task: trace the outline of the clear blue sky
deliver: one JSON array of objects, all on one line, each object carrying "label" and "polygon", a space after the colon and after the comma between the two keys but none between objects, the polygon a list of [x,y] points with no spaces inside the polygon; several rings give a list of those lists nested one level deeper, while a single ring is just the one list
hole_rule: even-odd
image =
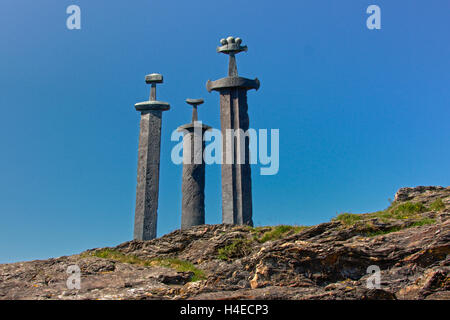
[{"label": "clear blue sky", "polygon": [[[260,176],[258,166],[253,169],[254,221],[256,225],[295,224],[309,225],[327,221],[340,212],[367,212],[385,208],[397,189],[404,186],[429,185],[449,185],[450,132],[449,128],[450,82],[450,4],[447,0],[415,1],[336,1],[332,0],[284,1],[205,1],[2,0],[0,6],[0,153],[0,263],[74,254],[90,248],[116,245],[132,238],[135,197],[139,116],[133,104],[148,99],[149,91],[143,76],[154,72],[163,73],[166,82],[158,88],[158,98],[171,103],[172,109],[164,114],[163,122],[158,233],[162,235],[180,227],[182,168],[170,162],[171,131],[190,120],[190,110],[183,99],[203,97],[206,103],[199,108],[199,117],[209,125],[219,128],[219,95],[205,91],[205,82],[226,76],[228,58],[215,52],[220,39],[229,35],[241,37],[250,50],[237,56],[239,74],[261,80],[261,90],[248,92],[251,128],[280,128],[280,172],[274,176]],[[206,181],[206,222],[212,224],[221,222],[220,166],[208,166]],[[66,8],[72,4],[80,5],[82,12],[82,30],[66,29]],[[371,3],[381,6],[382,30],[366,29],[366,9]]]}]

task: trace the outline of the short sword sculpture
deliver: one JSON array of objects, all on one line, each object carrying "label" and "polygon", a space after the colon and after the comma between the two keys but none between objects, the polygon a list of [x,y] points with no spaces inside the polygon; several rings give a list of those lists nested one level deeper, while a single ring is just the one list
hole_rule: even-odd
[{"label": "short sword sculpture", "polygon": [[136,202],[134,232],[134,239],[141,240],[149,240],[156,237],[159,184],[160,154],[162,112],[170,109],[169,103],[156,100],[156,83],[163,83],[163,76],[159,74],[149,74],[145,79],[147,84],[151,84],[151,89],[149,101],[142,102],[135,104],[136,111],[141,112],[137,176]]},{"label": "short sword sculpture", "polygon": [[[242,135],[249,129],[249,121],[247,99],[247,91],[251,89],[258,90],[260,83],[258,79],[253,80],[239,77],[238,74],[235,55],[243,51],[247,51],[247,46],[241,46],[242,40],[238,38],[229,37],[220,41],[222,45],[217,48],[217,52],[223,53],[229,55],[228,77],[223,78],[215,81],[208,81],[206,85],[208,92],[214,90],[220,92],[220,107],[221,129],[223,139],[222,152],[222,222],[228,224],[238,224],[253,225],[252,216],[252,205],[251,172],[249,154],[249,138]],[[235,143],[234,131],[236,133],[237,138]],[[230,133],[234,134],[230,139]]]},{"label": "short sword sculpture", "polygon": [[183,144],[183,164],[182,187],[182,217],[181,228],[184,229],[197,225],[201,225],[205,223],[205,210],[204,199],[205,177],[205,164],[203,160],[203,154],[205,145],[203,140],[204,132],[212,128],[198,121],[197,106],[203,103],[203,99],[186,99],[186,102],[193,106],[192,118],[192,122],[179,127],[178,131],[184,131]]}]

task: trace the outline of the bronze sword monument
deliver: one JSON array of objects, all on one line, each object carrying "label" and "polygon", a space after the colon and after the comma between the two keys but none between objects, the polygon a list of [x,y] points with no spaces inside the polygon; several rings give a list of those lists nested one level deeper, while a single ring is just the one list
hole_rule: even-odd
[{"label": "bronze sword monument", "polygon": [[[224,78],[214,81],[208,80],[206,87],[209,92],[213,90],[219,92],[220,96],[220,112],[222,139],[222,164],[221,168],[222,184],[222,222],[228,224],[248,225],[253,226],[252,215],[252,203],[251,170],[249,158],[249,137],[240,139],[238,134],[238,139],[235,139],[234,132],[238,131],[245,133],[249,128],[249,121],[247,99],[247,91],[251,89],[258,90],[260,83],[257,78],[253,80],[241,77],[238,74],[235,55],[243,51],[247,51],[247,46],[241,46],[242,40],[238,38],[229,37],[220,41],[221,45],[217,48],[217,52],[227,54],[229,58],[228,76]],[[232,131],[233,132],[232,139],[227,139]]]}]

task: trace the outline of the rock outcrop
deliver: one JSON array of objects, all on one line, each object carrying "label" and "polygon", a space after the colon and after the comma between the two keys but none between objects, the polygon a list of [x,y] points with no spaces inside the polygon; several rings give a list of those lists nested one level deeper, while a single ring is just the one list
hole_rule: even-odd
[{"label": "rock outcrop", "polygon": [[[387,210],[366,214],[341,214],[330,222],[308,227],[293,227],[285,226],[252,228],[241,226],[219,225],[204,225],[176,231],[154,240],[126,242],[114,248],[93,249],[77,255],[45,260],[0,265],[0,299],[450,299],[449,257],[450,249],[450,188],[436,187],[401,188],[397,193],[394,201]],[[77,265],[81,271],[81,289],[68,289],[66,282],[69,276],[66,272],[69,265]],[[370,265],[380,269],[379,285],[373,280],[376,275],[367,272]]]}]

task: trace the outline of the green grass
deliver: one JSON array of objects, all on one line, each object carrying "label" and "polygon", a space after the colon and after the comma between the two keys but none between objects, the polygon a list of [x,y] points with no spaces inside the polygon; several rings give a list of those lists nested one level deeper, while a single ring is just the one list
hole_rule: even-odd
[{"label": "green grass", "polygon": [[153,259],[152,262],[153,263],[159,266],[170,268],[174,269],[179,272],[192,272],[193,274],[192,278],[189,281],[194,282],[206,279],[205,273],[201,270],[197,268],[191,263],[190,262],[174,258],[156,258],[158,259]]},{"label": "green grass", "polygon": [[191,272],[194,274],[190,280],[192,282],[207,279],[203,271],[197,268],[190,262],[174,258],[158,258],[146,260],[147,259],[142,259],[134,255],[128,255],[124,254],[119,251],[107,248],[106,249],[102,249],[92,252],[88,255],[97,257],[107,259],[118,261],[123,263],[134,264],[140,265],[148,267],[157,266],[170,268],[175,270],[179,272]]},{"label": "green grass", "polygon": [[393,217],[390,212],[388,207],[388,209],[375,212],[367,214],[368,218],[373,218],[375,217],[383,221],[383,222],[387,222],[391,219],[393,218]]},{"label": "green grass", "polygon": [[346,225],[354,225],[356,222],[361,220],[362,218],[362,216],[358,214],[347,213],[344,213],[340,214],[334,219],[341,222]]},{"label": "green grass", "polygon": [[[420,214],[425,212],[442,210],[445,206],[440,198],[431,204],[429,208],[420,202],[406,202],[400,203],[392,202],[390,206],[387,209],[371,213],[363,214],[342,213],[332,220],[340,221],[344,226],[355,226],[360,234],[371,237],[398,231],[403,229],[435,223],[434,219],[421,217]],[[379,219],[386,223],[392,222],[394,220],[410,220],[402,226],[395,226],[385,229],[377,229],[370,220],[374,218]]]},{"label": "green grass", "polygon": [[247,239],[234,239],[232,243],[222,248],[219,248],[217,258],[221,260],[228,261],[233,259],[242,257],[251,253],[252,241],[251,241]]},{"label": "green grass", "polygon": [[431,211],[426,206],[419,202],[405,202],[400,204],[393,202],[387,209],[368,214],[368,218],[376,217],[386,222],[390,219],[406,219],[415,217],[419,214],[424,212]]},{"label": "green grass", "polygon": [[428,218],[424,218],[420,220],[413,223],[410,227],[414,227],[427,225],[432,224],[436,222],[434,219]]},{"label": "green grass", "polygon": [[268,241],[281,239],[285,237],[299,232],[309,227],[304,226],[299,226],[281,225],[270,227],[269,226],[252,228],[253,238],[256,242],[263,243]]},{"label": "green grass", "polygon": [[437,198],[430,206],[430,209],[434,211],[441,211],[445,209],[445,206],[441,198]]},{"label": "green grass", "polygon": [[393,205],[393,207],[389,209],[388,209],[393,218],[400,219],[406,219],[410,217],[424,212],[429,211],[429,209],[419,202],[414,203],[412,202],[407,202],[396,205]]},{"label": "green grass", "polygon": [[108,259],[130,264],[147,265],[148,261],[141,259],[136,256],[132,255],[126,255],[122,253],[119,251],[107,248],[98,250],[95,251],[90,253],[91,256],[94,256],[99,258]]},{"label": "green grass", "polygon": [[432,205],[433,208],[428,208],[423,204],[419,202],[411,202],[397,203],[393,202],[387,209],[371,213],[364,214],[360,214],[344,213],[338,215],[334,220],[341,221],[344,225],[348,226],[352,226],[356,224],[360,221],[369,219],[374,218],[378,218],[384,222],[388,222],[393,219],[402,220],[404,219],[417,218],[421,212],[422,213],[440,208],[443,206],[442,199],[441,201],[442,205],[437,199]]},{"label": "green grass", "polygon": [[397,226],[382,230],[376,230],[368,231],[364,234],[368,237],[371,237],[390,233],[399,231],[405,229],[422,226],[432,224],[436,222],[434,219],[428,218],[424,218],[414,222],[414,223],[408,226]]},{"label": "green grass", "polygon": [[387,229],[383,230],[379,230],[371,231],[366,232],[366,236],[368,237],[372,237],[380,235],[388,234],[389,233],[396,232],[402,230],[402,228],[400,227],[394,227]]}]

